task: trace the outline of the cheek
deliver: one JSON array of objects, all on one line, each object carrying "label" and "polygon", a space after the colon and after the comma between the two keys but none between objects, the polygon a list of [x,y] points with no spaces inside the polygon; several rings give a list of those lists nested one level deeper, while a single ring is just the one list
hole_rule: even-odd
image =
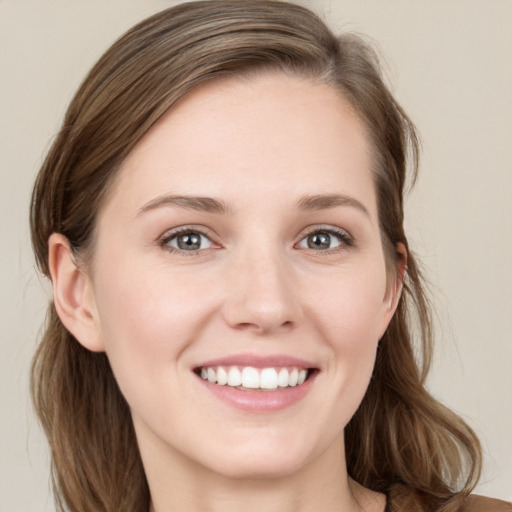
[{"label": "cheek", "polygon": [[356,271],[349,267],[327,282],[323,289],[323,293],[316,292],[316,297],[311,302],[316,308],[315,315],[320,319],[319,324],[327,331],[326,335],[335,348],[353,353],[364,351],[367,345],[376,345],[378,340],[383,320],[386,314],[385,298],[386,294],[386,277],[383,263],[377,261],[372,265],[366,265],[363,271]]},{"label": "cheek", "polygon": [[204,300],[199,304],[197,299],[200,291],[191,281],[174,273],[164,272],[156,266],[148,267],[132,264],[128,261],[117,261],[115,265],[105,264],[101,266],[101,273],[95,276],[95,292],[100,332],[108,358],[120,387],[131,403],[135,396],[151,396],[152,390],[143,388],[153,382],[167,382],[176,375],[175,370],[179,363],[179,356],[199,334],[205,323],[206,311],[211,306]]},{"label": "cheek", "polygon": [[199,301],[200,288],[205,284],[196,280],[190,279],[186,272],[174,272],[167,268],[160,262],[153,264],[144,262],[142,258],[136,256],[103,263],[99,272],[95,277],[95,295],[101,326],[107,345],[113,346],[125,339],[144,346],[147,351],[160,346],[172,346],[171,340],[183,339],[183,333],[198,327],[194,322],[208,298],[207,294]]},{"label": "cheek", "polygon": [[366,273],[348,273],[331,283],[331,292],[323,294],[323,298],[314,301],[318,306],[315,313],[322,336],[332,354],[332,363],[328,370],[329,376],[338,384],[332,387],[333,399],[344,404],[344,421],[347,422],[362,400],[372,374],[383,320],[387,314],[384,300],[386,289],[385,273],[379,266],[374,269],[369,265]]}]

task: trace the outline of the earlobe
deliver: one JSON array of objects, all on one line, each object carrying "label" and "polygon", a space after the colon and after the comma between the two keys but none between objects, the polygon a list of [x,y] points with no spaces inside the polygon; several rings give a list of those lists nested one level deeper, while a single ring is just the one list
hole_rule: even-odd
[{"label": "earlobe", "polygon": [[398,243],[395,248],[396,258],[393,275],[390,276],[384,303],[385,305],[384,324],[381,330],[381,336],[383,335],[397,308],[401,296],[407,265],[407,251],[403,243]]},{"label": "earlobe", "polygon": [[55,233],[49,237],[49,266],[52,280],[54,301],[55,307],[61,321],[64,325],[83,346],[91,351],[98,352],[105,351],[99,332],[99,326],[90,281],[85,271],[78,266],[67,238],[61,234]]}]

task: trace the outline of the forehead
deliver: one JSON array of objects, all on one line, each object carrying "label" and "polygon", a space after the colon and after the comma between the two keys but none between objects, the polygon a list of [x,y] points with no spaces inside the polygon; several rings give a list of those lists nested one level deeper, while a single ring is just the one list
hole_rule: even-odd
[{"label": "forehead", "polygon": [[269,199],[273,196],[295,198],[306,193],[351,193],[369,202],[374,203],[370,145],[363,124],[350,105],[333,86],[279,73],[246,78],[230,78],[215,81],[199,87],[183,98],[155,124],[125,159],[114,184],[111,198],[120,195],[133,209],[162,193],[189,194],[240,199],[247,201],[263,197]]}]

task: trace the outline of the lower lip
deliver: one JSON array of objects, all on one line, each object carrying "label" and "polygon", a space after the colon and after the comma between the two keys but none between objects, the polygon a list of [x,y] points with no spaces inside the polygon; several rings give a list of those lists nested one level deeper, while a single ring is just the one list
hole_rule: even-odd
[{"label": "lower lip", "polygon": [[234,387],[212,383],[199,377],[197,377],[204,386],[215,396],[226,403],[239,409],[250,412],[270,412],[282,410],[298,402],[306,396],[311,389],[317,373],[315,371],[303,384],[293,387],[279,388],[275,391],[241,390]]}]

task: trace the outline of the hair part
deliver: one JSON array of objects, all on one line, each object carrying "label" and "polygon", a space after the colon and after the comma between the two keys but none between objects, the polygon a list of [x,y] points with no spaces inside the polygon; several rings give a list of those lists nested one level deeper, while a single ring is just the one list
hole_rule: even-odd
[{"label": "hair part", "polygon": [[[481,451],[477,437],[464,421],[437,402],[424,388],[432,356],[431,312],[420,269],[404,233],[403,195],[407,177],[414,182],[420,147],[415,127],[385,85],[375,52],[357,36],[346,34],[336,37],[316,15],[301,6],[272,0],[214,0],[185,3],[160,12],[132,28],[107,51],[89,73],[70,104],[61,129],[48,154],[34,186],[30,218],[33,247],[39,268],[48,277],[48,239],[55,231],[66,236],[75,254],[87,263],[94,244],[95,222],[123,160],[161,116],[195,87],[218,78],[279,71],[327,83],[341,92],[364,122],[374,151],[374,175],[382,238],[390,270],[396,269],[396,244],[404,244],[408,255],[404,288],[396,313],[380,342],[374,371],[366,396],[345,431],[348,472],[359,484],[387,494],[399,483],[418,491],[426,507],[435,504],[442,511],[449,511],[460,495],[471,492],[481,472]],[[51,446],[54,490],[59,511],[148,511],[150,497],[129,410],[115,380],[106,355],[85,350],[64,327],[50,303],[46,329],[33,362],[31,386],[35,407]]]}]

